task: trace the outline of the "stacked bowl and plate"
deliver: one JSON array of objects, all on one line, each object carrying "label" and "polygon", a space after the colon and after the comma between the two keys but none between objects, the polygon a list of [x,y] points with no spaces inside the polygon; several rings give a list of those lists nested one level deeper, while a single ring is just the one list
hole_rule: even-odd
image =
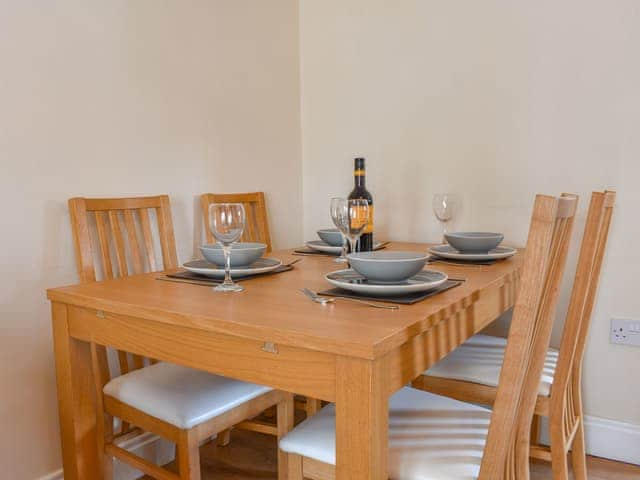
[{"label": "stacked bowl and plate", "polygon": [[501,246],[500,245],[504,238],[504,234],[489,232],[454,232],[452,233],[445,233],[446,244],[434,246],[429,249],[430,253],[440,258],[464,262],[493,262],[511,257],[517,252],[514,248]]},{"label": "stacked bowl and plate", "polygon": [[[237,278],[269,272],[276,269],[283,264],[280,260],[263,256],[267,249],[267,245],[263,243],[247,242],[239,242],[232,245],[230,258],[231,274],[232,278]],[[184,268],[188,271],[196,274],[218,279],[224,278],[225,258],[222,246],[219,244],[209,244],[199,247],[204,259],[185,263]]]},{"label": "stacked bowl and plate", "polygon": [[446,274],[432,270],[422,270],[430,256],[423,252],[397,251],[375,251],[371,252],[360,252],[347,254],[347,258],[352,268],[328,273],[325,278],[328,282],[337,287],[364,295],[379,297],[390,297],[429,291],[435,289],[446,282],[448,278]]}]

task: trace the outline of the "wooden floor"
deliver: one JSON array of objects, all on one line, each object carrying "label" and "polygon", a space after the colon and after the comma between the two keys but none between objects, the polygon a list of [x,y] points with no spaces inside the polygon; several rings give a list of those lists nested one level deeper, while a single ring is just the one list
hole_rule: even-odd
[{"label": "wooden floor", "polygon": [[[276,440],[272,437],[245,431],[233,430],[231,440],[231,444],[226,447],[217,447],[214,442],[202,445],[201,452],[202,480],[239,480],[276,479]],[[589,457],[588,462],[588,470],[589,480],[640,480],[640,467]],[[541,462],[535,462],[532,466],[531,480],[551,479],[551,470],[549,464]]]}]

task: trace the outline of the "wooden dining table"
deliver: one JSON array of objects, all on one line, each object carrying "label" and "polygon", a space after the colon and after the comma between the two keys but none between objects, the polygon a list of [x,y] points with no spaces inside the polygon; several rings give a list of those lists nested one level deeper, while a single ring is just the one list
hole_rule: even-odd
[{"label": "wooden dining table", "polygon": [[[90,341],[141,355],[336,403],[336,478],[340,480],[387,479],[388,397],[513,306],[522,262],[522,253],[492,265],[461,266],[437,262],[429,267],[465,280],[461,285],[412,305],[401,305],[398,310],[382,310],[344,301],[321,306],[299,292],[305,287],[318,292],[330,287],[323,275],[344,267],[325,256],[294,257],[291,249],[271,253],[285,263],[301,258],[292,271],[246,280],[242,293],[219,293],[206,286],[157,280],[163,273],[152,273],[47,290],[51,304],[64,470],[65,480],[101,478],[97,451],[95,394],[91,366]],[[393,242],[388,249],[426,251],[427,244]]]}]

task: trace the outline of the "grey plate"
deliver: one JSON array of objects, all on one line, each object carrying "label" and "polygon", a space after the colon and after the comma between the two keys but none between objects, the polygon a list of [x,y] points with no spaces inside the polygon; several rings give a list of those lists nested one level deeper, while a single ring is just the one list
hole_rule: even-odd
[{"label": "grey plate", "polygon": [[[320,240],[315,240],[313,241],[307,241],[306,246],[314,250],[315,250],[327,253],[337,254],[341,254],[342,250],[342,246],[333,246],[326,243]],[[378,249],[382,246],[382,242],[376,242],[374,246],[374,250]]]},{"label": "grey plate", "polygon": [[[273,258],[268,258],[264,257],[248,266],[231,268],[231,276],[236,278],[268,272],[277,268],[282,264],[281,260]],[[214,278],[224,278],[224,268],[219,267],[204,260],[198,260],[184,263],[183,268],[190,272]]]},{"label": "grey plate", "polygon": [[510,247],[498,247],[486,253],[466,253],[458,251],[450,245],[440,245],[429,248],[429,252],[440,257],[449,259],[473,261],[490,260],[498,260],[508,258],[516,254],[517,250]]},{"label": "grey plate", "polygon": [[448,278],[446,274],[433,270],[424,270],[409,279],[399,283],[393,284],[382,284],[367,280],[367,279],[350,268],[329,273],[324,277],[328,282],[337,287],[354,292],[381,297],[399,295],[410,293],[428,291],[436,288],[446,282]]}]

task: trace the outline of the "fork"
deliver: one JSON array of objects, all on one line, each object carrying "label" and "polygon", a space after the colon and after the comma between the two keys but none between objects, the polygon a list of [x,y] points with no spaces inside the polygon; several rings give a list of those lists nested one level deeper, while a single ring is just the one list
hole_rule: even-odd
[{"label": "fork", "polygon": [[307,288],[303,288],[301,292],[314,301],[323,305],[330,303],[335,303],[336,300],[342,300],[349,301],[372,307],[391,310],[396,310],[400,308],[396,305],[383,305],[369,302],[362,300],[352,298],[344,297],[335,297],[321,296],[311,290]]}]

